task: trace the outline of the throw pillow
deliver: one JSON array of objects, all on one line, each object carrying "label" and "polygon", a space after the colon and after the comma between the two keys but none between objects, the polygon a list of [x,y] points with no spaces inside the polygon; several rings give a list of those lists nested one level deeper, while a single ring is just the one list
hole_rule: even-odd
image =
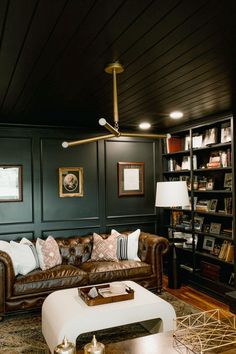
[{"label": "throw pillow", "polygon": [[18,273],[24,275],[25,275],[30,272],[36,268],[36,264],[34,256],[31,249],[28,245],[19,243],[14,241],[10,241],[11,250],[10,248],[10,250],[11,256],[13,260],[13,264],[17,264]]},{"label": "throw pillow", "polygon": [[118,232],[119,231],[113,230],[111,231],[111,235],[116,235],[117,237],[117,255],[118,259],[140,261],[140,259],[138,256],[138,245],[140,233],[140,229],[137,229],[137,230],[133,232],[128,235],[123,235]]},{"label": "throw pillow", "polygon": [[31,249],[32,252],[34,256],[36,265],[35,268],[39,268],[39,261],[36,248],[34,244],[29,240],[25,238],[22,238],[20,242],[20,244],[24,244],[28,245]]},{"label": "throw pillow", "polygon": [[0,240],[0,250],[6,252],[11,258],[14,270],[15,276],[19,274],[18,269],[18,265],[17,263],[14,259],[11,253],[11,247],[10,243],[6,241]]},{"label": "throw pillow", "polygon": [[40,268],[43,270],[49,269],[57,265],[61,264],[62,261],[58,245],[54,238],[52,236],[48,236],[47,240],[43,240],[39,238],[37,238],[36,244],[36,248],[38,256]]},{"label": "throw pillow", "polygon": [[93,235],[93,247],[91,257],[91,261],[118,261],[117,254],[116,256],[117,250],[117,235],[114,234],[109,236],[105,239],[101,236],[95,233]]}]

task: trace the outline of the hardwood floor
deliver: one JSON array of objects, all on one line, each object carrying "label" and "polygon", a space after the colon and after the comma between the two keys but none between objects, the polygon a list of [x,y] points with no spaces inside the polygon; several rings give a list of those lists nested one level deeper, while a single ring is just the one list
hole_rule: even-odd
[{"label": "hardwood floor", "polygon": [[229,306],[197,290],[186,285],[182,285],[180,289],[172,289],[168,288],[168,280],[167,276],[164,276],[163,283],[163,288],[170,293],[179,299],[194,306],[198,308],[202,311],[205,311],[213,309],[220,309],[223,315],[228,316],[232,315],[232,314],[229,310]]}]

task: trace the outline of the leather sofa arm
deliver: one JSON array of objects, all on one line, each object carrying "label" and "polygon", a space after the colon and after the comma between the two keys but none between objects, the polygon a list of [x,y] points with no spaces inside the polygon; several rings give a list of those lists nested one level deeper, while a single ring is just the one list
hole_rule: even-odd
[{"label": "leather sofa arm", "polygon": [[141,232],[139,240],[139,248],[138,252],[140,257],[142,261],[146,262],[146,263],[154,265],[156,261],[156,257],[158,257],[162,258],[162,256],[166,253],[167,253],[169,247],[169,243],[167,239],[163,237],[148,233]]},{"label": "leather sofa arm", "polygon": [[145,233],[141,233],[139,241],[139,255],[141,260],[151,265],[153,273],[156,279],[156,288],[158,293],[162,291],[163,271],[163,255],[168,251],[169,247],[169,243],[167,239],[163,237],[151,234]]},{"label": "leather sofa arm", "polygon": [[12,292],[15,279],[15,274],[12,261],[10,257],[6,252],[2,251],[0,251],[0,312],[1,314],[2,307],[5,302],[4,296],[9,297],[12,295]]}]

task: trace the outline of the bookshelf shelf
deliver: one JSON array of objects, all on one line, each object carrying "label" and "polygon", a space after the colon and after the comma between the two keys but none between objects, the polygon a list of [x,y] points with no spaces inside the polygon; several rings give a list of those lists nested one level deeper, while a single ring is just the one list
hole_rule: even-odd
[{"label": "bookshelf shelf", "polygon": [[[163,181],[186,180],[189,192],[190,209],[162,208],[163,217],[164,234],[188,239],[187,244],[192,243],[192,247],[177,247],[180,262],[183,266],[180,271],[184,271],[184,265],[191,268],[192,272],[186,272],[194,283],[199,283],[199,287],[211,290],[224,300],[224,291],[236,288],[236,283],[229,285],[229,281],[236,272],[236,267],[234,263],[235,255],[235,208],[235,153],[236,149],[234,139],[234,117],[224,116],[213,121],[205,119],[204,124],[173,132],[175,139],[182,148],[177,151],[166,153],[168,149],[164,147],[162,156],[163,168]],[[206,276],[202,268],[202,262],[207,264],[213,273]],[[170,220],[170,214],[176,212],[177,224],[171,225]],[[217,270],[221,275],[220,280],[211,276]],[[186,166],[187,161],[189,169],[181,169],[181,166]]]}]

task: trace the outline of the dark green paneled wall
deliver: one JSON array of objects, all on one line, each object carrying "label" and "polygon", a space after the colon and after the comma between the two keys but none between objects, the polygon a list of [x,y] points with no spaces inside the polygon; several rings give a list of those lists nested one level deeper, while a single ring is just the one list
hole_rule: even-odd
[{"label": "dark green paneled wall", "polygon": [[[73,140],[84,136],[76,134],[74,129],[53,128],[11,127],[0,127],[0,164],[23,165],[23,202],[0,202],[0,238],[8,240],[22,237],[35,238],[51,234],[57,237],[74,235],[78,234],[83,235],[94,232],[107,232],[113,227],[119,230],[140,228],[145,231],[156,232],[156,211],[154,205],[155,184],[159,174],[156,162],[158,160],[160,143],[148,140],[127,138],[115,139],[82,145],[64,149],[60,146],[63,140]],[[137,162],[145,162],[145,195],[141,196],[118,197],[118,186],[117,165],[118,161]],[[59,198],[58,169],[59,167],[83,167],[84,173],[84,197]]]}]

